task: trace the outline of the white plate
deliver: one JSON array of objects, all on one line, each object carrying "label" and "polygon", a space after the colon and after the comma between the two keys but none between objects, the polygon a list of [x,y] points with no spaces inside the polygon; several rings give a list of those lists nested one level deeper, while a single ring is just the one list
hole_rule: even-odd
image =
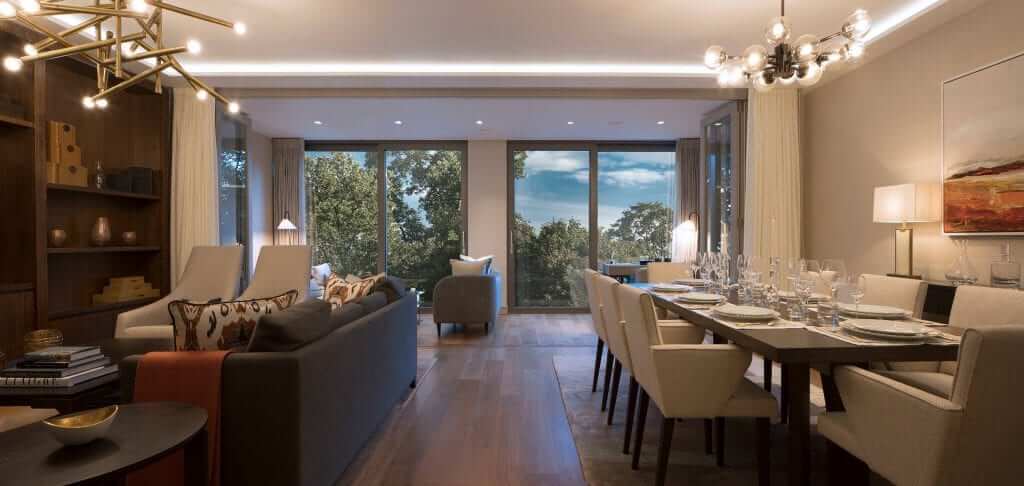
[{"label": "white plate", "polygon": [[911,343],[918,343],[925,342],[931,336],[925,335],[898,335],[879,333],[864,330],[851,326],[846,322],[841,322],[840,326],[845,333],[855,336],[864,337],[877,340],[888,341],[895,341]]},{"label": "white plate", "polygon": [[765,308],[750,306],[724,305],[713,310],[713,314],[728,318],[746,320],[774,320],[778,315],[775,311]]},{"label": "white plate", "polygon": [[[778,292],[779,297],[784,300],[796,300],[796,294],[792,291],[787,291],[783,290]],[[826,300],[828,299],[828,296],[820,293],[813,293],[808,300],[810,302],[816,302]]]},{"label": "white plate", "polygon": [[841,314],[853,316],[875,318],[904,318],[910,315],[908,311],[899,308],[886,306],[863,304],[859,305],[843,303],[839,303],[838,306]]},{"label": "white plate", "polygon": [[704,280],[695,278],[684,278],[680,279],[676,279],[671,283],[676,284],[691,286],[694,287],[702,287],[706,286],[706,282]]},{"label": "white plate", "polygon": [[723,300],[723,296],[715,294],[696,292],[691,292],[680,295],[675,299],[679,301],[691,303],[716,303]]},{"label": "white plate", "polygon": [[932,333],[930,329],[923,325],[917,323],[887,320],[867,319],[851,319],[844,322],[846,326],[860,331],[886,335],[903,336],[917,336],[928,335]]},{"label": "white plate", "polygon": [[655,291],[660,292],[688,292],[694,289],[692,287],[687,285],[671,284],[660,283],[656,284],[652,284],[650,288]]}]

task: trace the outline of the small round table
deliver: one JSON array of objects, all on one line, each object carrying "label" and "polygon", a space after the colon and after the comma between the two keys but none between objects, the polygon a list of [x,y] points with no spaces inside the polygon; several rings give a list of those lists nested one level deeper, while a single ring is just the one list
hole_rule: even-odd
[{"label": "small round table", "polygon": [[128,473],[150,464],[179,449],[185,449],[185,483],[189,485],[204,485],[208,483],[207,462],[207,414],[204,409],[187,404],[166,402],[153,402],[120,405],[120,410],[106,437],[81,446],[64,446],[55,440],[42,423],[37,423],[0,434],[0,485],[62,485],[124,477]]}]

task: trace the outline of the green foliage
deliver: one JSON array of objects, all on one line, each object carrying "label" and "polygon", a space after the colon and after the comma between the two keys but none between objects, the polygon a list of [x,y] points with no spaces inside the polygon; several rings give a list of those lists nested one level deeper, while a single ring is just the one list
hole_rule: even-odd
[{"label": "green foliage", "polygon": [[358,275],[375,272],[377,267],[376,258],[378,249],[377,226],[377,192],[376,161],[370,156],[365,167],[345,152],[318,152],[307,154],[305,164],[307,187],[307,209],[308,239],[312,246],[314,263],[327,262],[335,272],[344,275],[349,273]]},{"label": "green foliage", "polygon": [[646,258],[655,258],[668,257],[671,243],[671,228],[673,217],[673,210],[660,202],[639,202],[624,211],[619,219],[610,228],[601,230],[599,253],[599,260],[630,261]]}]

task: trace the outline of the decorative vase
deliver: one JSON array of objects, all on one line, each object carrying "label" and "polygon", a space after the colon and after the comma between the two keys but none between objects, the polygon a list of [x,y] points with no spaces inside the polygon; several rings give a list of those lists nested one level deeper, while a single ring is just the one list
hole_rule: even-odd
[{"label": "decorative vase", "polygon": [[50,230],[49,235],[49,243],[51,247],[56,248],[61,248],[65,243],[67,239],[67,234],[65,230],[59,228],[55,228]]},{"label": "decorative vase", "polygon": [[94,245],[99,246],[104,246],[111,241],[111,229],[109,221],[107,217],[98,217],[91,230],[91,240]]},{"label": "decorative vase", "polygon": [[123,244],[129,246],[134,246],[137,242],[137,233],[134,231],[127,231],[122,233],[121,237]]},{"label": "decorative vase", "polygon": [[998,261],[991,264],[990,269],[990,285],[994,287],[1007,288],[1019,288],[1021,281],[1021,264],[1012,260],[1010,242],[1006,242],[1002,245],[1001,252],[1001,257]]},{"label": "decorative vase", "polygon": [[969,260],[967,251],[968,245],[968,240],[965,239],[953,240],[954,244],[958,247],[960,253],[949,267],[945,275],[946,279],[955,286],[966,285],[972,285],[976,283],[978,279],[978,274]]}]

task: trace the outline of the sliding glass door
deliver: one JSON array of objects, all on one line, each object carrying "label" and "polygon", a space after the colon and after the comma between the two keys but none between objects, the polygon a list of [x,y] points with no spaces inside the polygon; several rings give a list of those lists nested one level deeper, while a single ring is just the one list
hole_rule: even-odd
[{"label": "sliding glass door", "polygon": [[308,239],[313,247],[315,263],[329,262],[334,273],[361,275],[383,272],[399,277],[420,293],[422,307],[432,303],[433,288],[439,279],[450,273],[449,258],[457,258],[464,247],[465,223],[464,179],[465,143],[418,143],[342,144],[309,142],[307,146],[306,167]]},{"label": "sliding glass door", "polygon": [[742,251],[742,225],[743,137],[745,115],[740,114],[744,107],[737,102],[733,102],[705,115],[702,133],[702,159],[701,176],[702,208],[701,247],[707,251],[727,253],[738,256]]},{"label": "sliding glass door", "polygon": [[215,123],[217,136],[218,164],[218,224],[220,245],[243,245],[245,255],[240,276],[240,288],[247,288],[249,277],[250,248],[249,241],[247,129],[249,122],[247,117],[227,113],[218,104]]},{"label": "sliding glass door", "polygon": [[582,277],[584,268],[597,268],[599,262],[633,262],[670,257],[671,229],[677,205],[675,143],[635,143],[631,144],[518,142],[509,144],[510,190],[510,212],[509,256],[511,265],[510,303],[516,309],[578,309],[588,306]]}]

